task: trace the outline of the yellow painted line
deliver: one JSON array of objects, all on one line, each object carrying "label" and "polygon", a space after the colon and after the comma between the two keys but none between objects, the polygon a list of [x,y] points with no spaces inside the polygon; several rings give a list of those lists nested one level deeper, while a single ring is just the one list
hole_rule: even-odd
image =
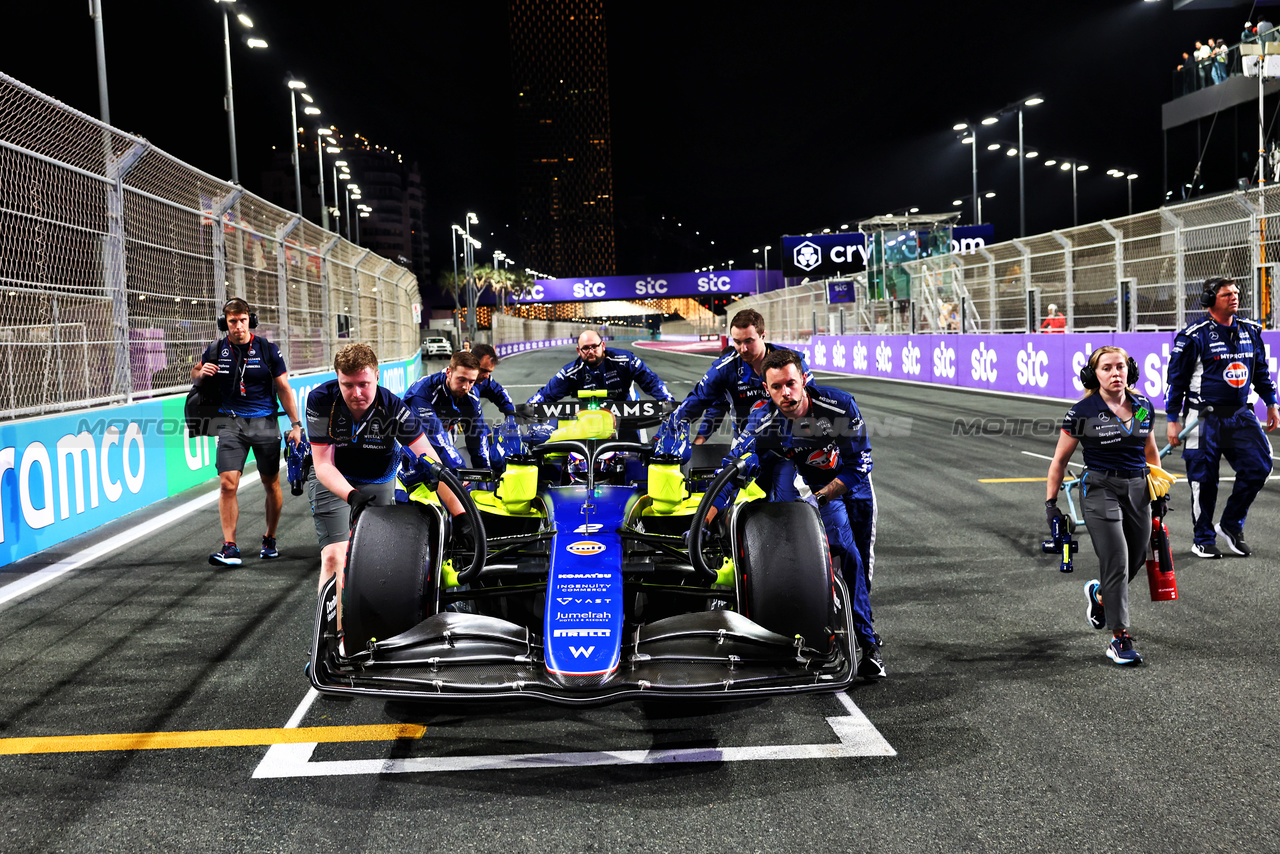
[{"label": "yellow painted line", "polygon": [[116,734],[12,738],[0,739],[0,755],[105,751],[119,751],[267,745],[298,743],[323,743],[419,739],[426,733],[426,727],[417,723],[334,727],[283,728]]},{"label": "yellow painted line", "polygon": [[1024,477],[1022,478],[993,478],[979,479],[979,483],[1017,483],[1046,482],[1047,477]]}]

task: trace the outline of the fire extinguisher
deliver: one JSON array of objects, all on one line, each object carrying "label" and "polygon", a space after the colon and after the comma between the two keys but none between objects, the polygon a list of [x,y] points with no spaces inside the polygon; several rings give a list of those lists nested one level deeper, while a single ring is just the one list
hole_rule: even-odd
[{"label": "fire extinguisher", "polygon": [[1162,517],[1153,513],[1152,522],[1151,555],[1146,562],[1151,601],[1170,601],[1178,598],[1176,581],[1167,527],[1164,523]]}]

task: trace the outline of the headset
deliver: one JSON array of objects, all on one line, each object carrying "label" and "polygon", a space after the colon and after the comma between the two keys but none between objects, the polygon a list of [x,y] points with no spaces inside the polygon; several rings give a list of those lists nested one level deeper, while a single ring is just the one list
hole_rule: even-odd
[{"label": "headset", "polygon": [[1216,302],[1217,292],[1224,286],[1235,284],[1234,280],[1226,277],[1214,277],[1206,279],[1202,287],[1202,291],[1199,296],[1199,302],[1202,307],[1207,308],[1213,307]]},{"label": "headset", "polygon": [[[1102,348],[1098,348],[1090,356],[1086,363],[1079,371],[1079,381],[1086,390],[1096,390],[1100,388],[1100,382],[1097,376],[1096,369],[1097,362],[1100,357],[1099,352]],[[1128,366],[1126,386],[1135,386],[1139,378],[1138,366],[1134,358],[1126,354]]]},{"label": "headset", "polygon": [[[216,321],[218,329],[223,332],[227,332],[228,328],[226,317],[227,309],[235,303],[240,303],[246,310],[249,308],[247,302],[240,298],[233,298],[224,304],[221,312]],[[250,310],[248,313],[249,319],[248,324],[250,330],[255,329],[258,325],[258,315]]]}]

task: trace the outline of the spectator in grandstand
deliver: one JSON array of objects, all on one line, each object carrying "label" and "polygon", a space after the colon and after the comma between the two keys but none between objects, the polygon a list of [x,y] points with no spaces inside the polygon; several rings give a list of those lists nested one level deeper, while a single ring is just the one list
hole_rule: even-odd
[{"label": "spectator in grandstand", "polygon": [[216,422],[217,447],[216,464],[220,482],[219,515],[223,540],[222,547],[208,558],[213,566],[234,566],[243,563],[235,538],[238,521],[238,488],[249,451],[253,450],[265,494],[265,530],[260,547],[260,559],[278,559],[275,536],[284,500],[279,480],[281,437],[277,414],[277,398],[292,423],[287,437],[294,442],[301,440],[301,423],[283,359],[276,345],[252,331],[257,325],[257,317],[243,299],[233,298],[223,306],[219,327],[228,335],[210,345],[190,373],[196,386],[210,381],[219,385],[222,401],[219,412],[224,416]]},{"label": "spectator in grandstand", "polygon": [[[1231,278],[1213,277],[1204,282],[1199,301],[1209,312],[1177,333],[1167,368],[1167,438],[1172,447],[1180,444],[1181,423],[1188,411],[1195,410],[1200,418],[1182,448],[1192,495],[1190,506],[1194,533],[1193,554],[1208,559],[1221,558],[1215,534],[1222,535],[1229,550],[1243,557],[1252,553],[1243,536],[1243,529],[1250,506],[1272,471],[1272,448],[1249,400],[1250,385],[1267,406],[1266,433],[1280,427],[1280,409],[1269,369],[1260,323],[1239,316],[1239,289]],[[1225,457],[1236,473],[1235,482],[1218,524],[1213,523],[1218,488],[1220,460]]]},{"label": "spectator in grandstand", "polygon": [[1042,321],[1039,331],[1043,333],[1065,333],[1066,329],[1066,317],[1058,311],[1056,304],[1048,304],[1048,316]]},{"label": "spectator in grandstand", "polygon": [[1046,517],[1052,531],[1055,519],[1064,515],[1056,504],[1066,465],[1078,445],[1082,447],[1086,469],[1083,512],[1099,565],[1099,578],[1086,583],[1087,618],[1094,629],[1111,629],[1112,637],[1104,653],[1119,666],[1142,663],[1129,634],[1128,585],[1144,566],[1152,529],[1152,508],[1147,478],[1150,465],[1158,468],[1160,459],[1153,430],[1154,406],[1133,388],[1138,379],[1138,365],[1121,347],[1103,346],[1093,352],[1079,374],[1086,395],[1067,412],[1047,476]]}]

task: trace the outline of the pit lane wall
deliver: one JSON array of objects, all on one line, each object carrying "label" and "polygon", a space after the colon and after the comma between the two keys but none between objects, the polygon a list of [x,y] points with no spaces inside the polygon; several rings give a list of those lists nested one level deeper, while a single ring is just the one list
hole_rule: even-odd
[{"label": "pit lane wall", "polygon": [[[85,410],[76,413],[0,423],[0,568],[216,477],[216,439],[208,437],[187,438],[183,413],[185,395],[174,395],[136,403]],[[411,358],[381,365],[380,383],[401,396],[422,373],[422,361],[416,354]],[[336,376],[332,371],[289,377],[301,415],[308,392]],[[287,417],[281,416],[281,429],[288,429]]]},{"label": "pit lane wall", "polygon": [[[1108,345],[1121,346],[1136,360],[1140,370],[1136,389],[1150,399],[1157,410],[1164,410],[1169,355],[1176,332],[1131,333],[1013,334],[932,334],[901,336],[872,335],[814,336],[809,342],[785,345],[804,352],[812,368],[878,378],[1075,401],[1084,394],[1077,374],[1095,348]],[[1263,332],[1272,378],[1276,378],[1280,332]],[[1257,404],[1256,393],[1249,399]]]}]

